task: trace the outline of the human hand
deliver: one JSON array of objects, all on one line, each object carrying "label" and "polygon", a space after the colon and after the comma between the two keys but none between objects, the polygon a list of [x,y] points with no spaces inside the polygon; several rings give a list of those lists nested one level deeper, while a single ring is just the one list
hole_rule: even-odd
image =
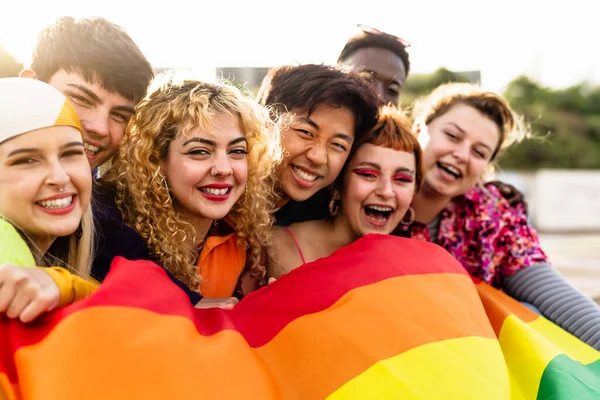
[{"label": "human hand", "polygon": [[517,207],[520,203],[523,207],[526,214],[527,212],[527,204],[524,198],[523,193],[518,190],[512,185],[499,181],[494,181],[486,183],[494,186],[499,190],[503,197],[512,207]]},{"label": "human hand", "polygon": [[9,318],[19,318],[24,324],[34,320],[42,314],[53,310],[59,305],[60,299],[60,290],[49,274],[42,268],[31,268],[4,264],[0,266],[0,314],[4,314]]},{"label": "human hand", "polygon": [[227,310],[231,310],[239,301],[236,297],[229,297],[227,298],[204,298],[198,302],[195,306],[195,308],[203,309],[214,308],[219,308]]}]

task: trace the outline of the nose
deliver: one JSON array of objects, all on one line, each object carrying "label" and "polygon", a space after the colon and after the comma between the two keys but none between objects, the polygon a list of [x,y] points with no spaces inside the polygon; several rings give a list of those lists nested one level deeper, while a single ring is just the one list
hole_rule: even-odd
[{"label": "nose", "polygon": [[456,146],[453,152],[453,157],[459,161],[465,164],[468,160],[470,152],[470,145],[465,141]]},{"label": "nose", "polygon": [[228,177],[232,172],[232,168],[231,163],[229,159],[226,154],[222,154],[218,153],[215,157],[214,161],[215,161],[213,166],[211,170],[211,175],[214,177]]},{"label": "nose", "polygon": [[386,85],[381,81],[377,79],[373,79],[372,86],[375,91],[381,100],[384,101],[386,100]]},{"label": "nose", "polygon": [[309,148],[306,154],[307,159],[314,165],[323,165],[327,164],[327,151],[324,146],[319,144],[315,144]]},{"label": "nose", "polygon": [[382,198],[385,199],[389,199],[395,196],[395,194],[393,190],[392,184],[390,180],[384,179],[386,180],[381,180],[378,184],[376,194]]},{"label": "nose", "polygon": [[109,136],[110,132],[109,119],[109,114],[99,111],[92,114],[86,115],[85,119],[82,119],[82,123],[84,130],[88,133],[100,138],[104,138]]},{"label": "nose", "polygon": [[51,162],[49,166],[48,174],[46,179],[46,183],[51,186],[59,188],[64,188],[71,180],[69,175],[59,161],[55,160],[56,161]]}]

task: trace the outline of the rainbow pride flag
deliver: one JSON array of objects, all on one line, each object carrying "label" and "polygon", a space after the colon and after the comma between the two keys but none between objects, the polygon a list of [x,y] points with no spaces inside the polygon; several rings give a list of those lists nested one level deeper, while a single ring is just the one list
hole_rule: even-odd
[{"label": "rainbow pride flag", "polygon": [[326,258],[299,268],[273,284],[246,297],[232,310],[191,308],[186,296],[170,282],[162,269],[149,262],[115,259],[109,276],[98,291],[88,298],[51,314],[31,326],[4,319],[0,321],[0,399],[414,399],[600,399],[599,353],[490,287],[474,283],[459,264],[446,251],[433,244],[389,236],[370,235]]}]

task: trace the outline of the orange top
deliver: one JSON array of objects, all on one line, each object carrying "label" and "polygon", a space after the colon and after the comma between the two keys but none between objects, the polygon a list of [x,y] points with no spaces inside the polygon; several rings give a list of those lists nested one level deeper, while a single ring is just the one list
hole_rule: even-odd
[{"label": "orange top", "polygon": [[[200,292],[203,297],[210,298],[221,298],[232,297],[239,279],[244,269],[246,261],[246,251],[238,245],[238,238],[234,231],[226,235],[222,235],[210,236],[206,238],[205,243],[197,263],[197,270],[202,279],[202,283]],[[226,221],[219,221],[219,224],[224,225]]]}]

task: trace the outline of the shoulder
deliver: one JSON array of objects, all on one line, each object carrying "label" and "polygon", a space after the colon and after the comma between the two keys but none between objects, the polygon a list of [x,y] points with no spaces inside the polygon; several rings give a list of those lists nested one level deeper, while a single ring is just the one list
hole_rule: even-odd
[{"label": "shoulder", "polygon": [[4,219],[0,218],[0,264],[5,263],[23,266],[35,266],[35,262],[33,256],[29,247],[15,228],[14,226]]},{"label": "shoulder", "polygon": [[459,204],[466,218],[484,221],[491,223],[495,222],[500,223],[517,219],[527,219],[525,211],[521,205],[513,207],[506,200],[495,186],[491,185],[477,186],[466,192]]}]

